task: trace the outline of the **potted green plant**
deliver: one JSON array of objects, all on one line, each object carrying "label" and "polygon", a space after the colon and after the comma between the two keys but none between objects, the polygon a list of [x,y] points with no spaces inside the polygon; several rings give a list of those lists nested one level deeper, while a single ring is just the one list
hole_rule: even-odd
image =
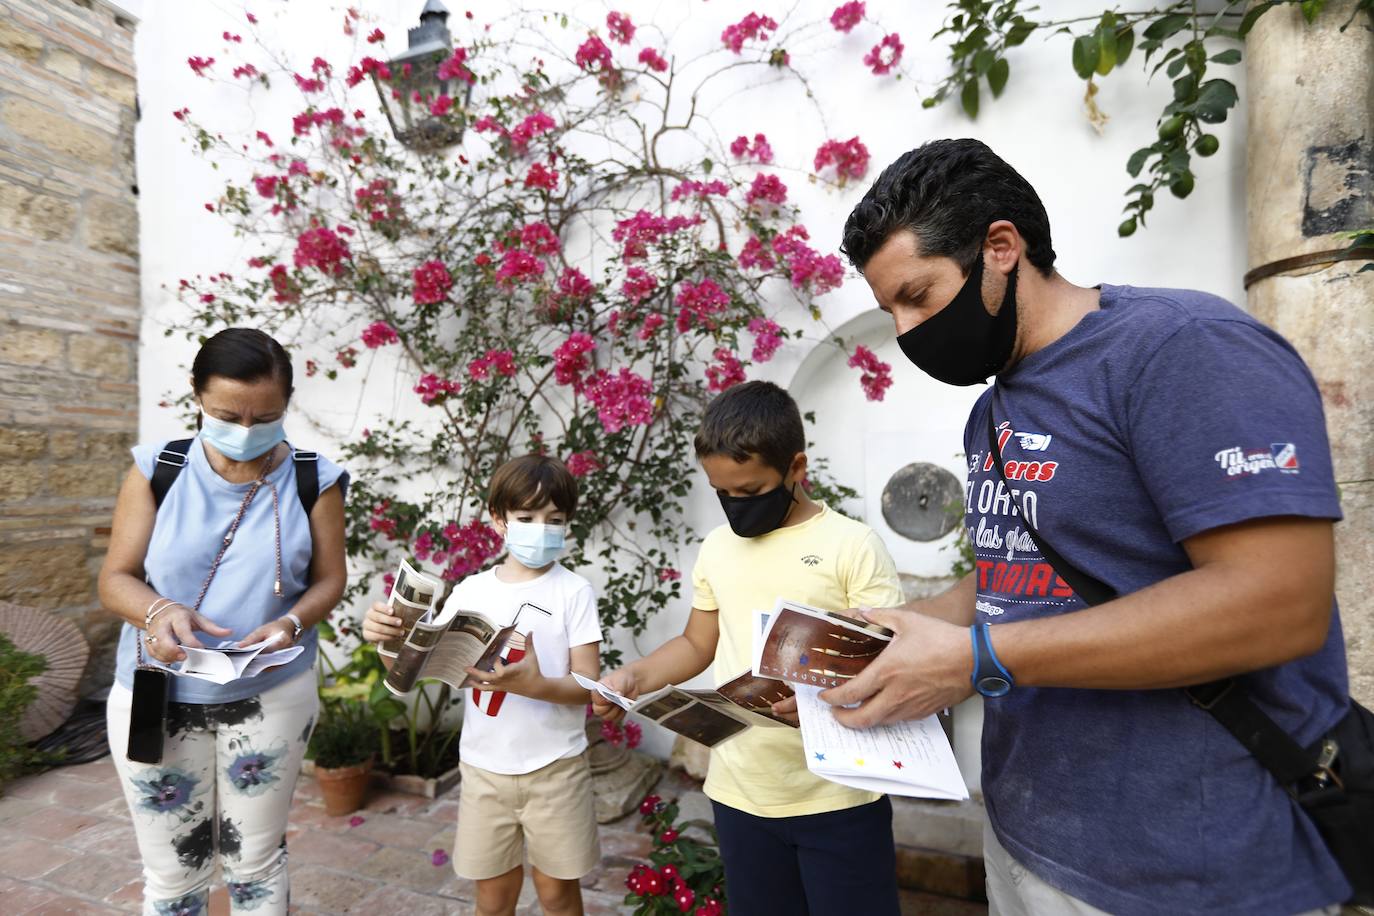
[{"label": "potted green plant", "polygon": [[350,696],[339,693],[334,686],[322,686],[320,716],[310,740],[309,754],[314,763],[314,775],[319,785],[327,814],[334,816],[349,814],[363,805],[370,782],[376,747],[376,727],[365,704]]}]

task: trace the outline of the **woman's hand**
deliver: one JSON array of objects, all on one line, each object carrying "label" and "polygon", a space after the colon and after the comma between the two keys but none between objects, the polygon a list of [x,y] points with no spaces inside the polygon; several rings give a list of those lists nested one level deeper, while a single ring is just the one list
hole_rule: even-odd
[{"label": "woman's hand", "polygon": [[295,623],[285,616],[261,625],[237,643],[238,647],[251,646],[263,641],[273,641],[267,648],[267,652],[287,648],[295,642]]},{"label": "woman's hand", "polygon": [[213,636],[226,637],[232,633],[231,629],[218,625],[208,618],[180,604],[173,604],[156,614],[146,635],[145,644],[146,651],[163,664],[170,664],[185,659],[186,655],[180,646],[185,645],[197,648],[204,648],[202,644],[194,634],[197,630]]},{"label": "woman's hand", "polygon": [[364,617],[362,631],[363,638],[368,642],[379,643],[392,639],[405,636],[402,618],[394,615],[389,605],[377,601],[369,608]]}]

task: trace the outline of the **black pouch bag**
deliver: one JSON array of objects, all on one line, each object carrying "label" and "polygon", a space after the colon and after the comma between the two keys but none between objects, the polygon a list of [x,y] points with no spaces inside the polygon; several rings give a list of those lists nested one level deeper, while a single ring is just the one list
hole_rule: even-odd
[{"label": "black pouch bag", "polygon": [[148,764],[159,764],[162,759],[170,675],[162,669],[141,665],[133,671],[132,700],[126,756],[128,760]]},{"label": "black pouch bag", "polygon": [[[1305,749],[1256,705],[1236,678],[1184,688],[1190,699],[1232,734],[1301,806],[1318,831],[1352,887],[1353,894],[1348,903],[1365,907],[1374,906],[1374,714],[1351,698],[1348,712],[1327,735]],[[1056,573],[1089,605],[1097,605],[1118,597],[1114,588],[1069,564],[1023,516],[1021,520]],[[1001,480],[1007,480],[990,406],[987,429],[989,448]]]}]

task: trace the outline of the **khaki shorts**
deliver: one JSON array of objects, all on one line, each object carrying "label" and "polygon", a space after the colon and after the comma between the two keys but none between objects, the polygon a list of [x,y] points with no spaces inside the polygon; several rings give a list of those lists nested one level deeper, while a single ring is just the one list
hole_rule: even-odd
[{"label": "khaki shorts", "polygon": [[585,753],[562,759],[522,776],[497,774],[462,763],[459,809],[454,868],[460,877],[477,880],[497,877],[523,864],[526,853],[531,864],[544,874],[557,879],[579,879],[591,871],[600,859],[590,772]]}]

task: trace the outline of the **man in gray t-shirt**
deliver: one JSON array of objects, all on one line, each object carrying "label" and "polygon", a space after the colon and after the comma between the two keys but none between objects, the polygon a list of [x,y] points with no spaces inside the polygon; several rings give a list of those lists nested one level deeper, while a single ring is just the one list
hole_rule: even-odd
[{"label": "man in gray t-shirt", "polygon": [[[1074,286],[1056,272],[1045,208],[1025,180],[980,142],[932,142],[901,157],[882,174],[848,218],[843,247],[894,322],[903,353],[929,376],[961,386],[997,377],[970,414],[964,442],[969,465],[965,512],[976,570],[945,595],[872,615],[901,636],[862,676],[826,696],[849,725],[923,716],[979,691],[986,696],[982,782],[988,810],[989,895],[995,912],[1290,914],[1328,907],[1349,897],[1350,888],[1307,816],[1235,738],[1177,688],[1235,676],[1260,708],[1305,746],[1329,730],[1349,708],[1344,646],[1334,595],[1333,523],[1341,517],[1318,389],[1300,358],[1283,339],[1222,299],[1194,291]],[[1068,562],[1121,596],[1090,608],[1049,562],[1035,532]]]}]

